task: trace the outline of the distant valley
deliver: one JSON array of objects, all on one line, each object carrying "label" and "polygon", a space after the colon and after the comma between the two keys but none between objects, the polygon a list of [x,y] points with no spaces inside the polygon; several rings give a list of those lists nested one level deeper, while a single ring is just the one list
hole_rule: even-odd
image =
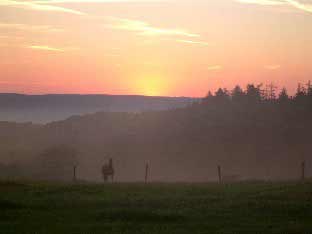
[{"label": "distant valley", "polygon": [[123,95],[70,95],[64,94],[36,95],[8,94],[0,94],[0,121],[22,122],[45,123],[62,120],[74,115],[81,115],[98,112],[137,112],[172,109],[184,107],[199,100],[195,98],[181,97],[155,97],[145,96]]}]

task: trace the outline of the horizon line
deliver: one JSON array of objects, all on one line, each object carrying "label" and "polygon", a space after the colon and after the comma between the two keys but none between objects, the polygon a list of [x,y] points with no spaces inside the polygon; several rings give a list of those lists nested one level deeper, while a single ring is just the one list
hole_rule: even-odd
[{"label": "horizon line", "polygon": [[198,99],[203,98],[206,96],[200,97],[201,96],[196,97],[188,96],[169,96],[163,95],[165,96],[158,95],[152,96],[154,95],[135,94],[117,94],[99,93],[47,93],[37,94],[25,93],[7,92],[0,92],[0,95],[11,95],[30,96],[53,96],[51,95],[58,96],[56,95],[62,96],[60,95],[68,96],[72,95],[81,96],[120,96],[143,97],[162,98],[183,98]]}]

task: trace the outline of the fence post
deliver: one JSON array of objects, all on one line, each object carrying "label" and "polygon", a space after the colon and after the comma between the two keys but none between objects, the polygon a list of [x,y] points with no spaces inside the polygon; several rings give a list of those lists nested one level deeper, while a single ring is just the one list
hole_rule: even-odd
[{"label": "fence post", "polygon": [[304,180],[305,180],[305,162],[304,160],[301,164],[301,179]]},{"label": "fence post", "polygon": [[76,181],[77,180],[76,176],[76,172],[77,166],[74,166],[73,169],[73,181]]},{"label": "fence post", "polygon": [[145,183],[147,183],[148,179],[149,169],[149,165],[150,164],[146,163],[145,170]]},{"label": "fence post", "polygon": [[223,182],[222,181],[222,174],[221,167],[222,166],[218,165],[218,175],[219,183]]}]

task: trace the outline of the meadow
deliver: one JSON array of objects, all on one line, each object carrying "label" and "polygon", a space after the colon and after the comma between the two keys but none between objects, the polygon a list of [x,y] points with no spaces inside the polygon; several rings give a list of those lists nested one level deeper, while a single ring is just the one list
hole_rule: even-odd
[{"label": "meadow", "polygon": [[173,184],[138,184],[134,183],[114,184],[75,184],[20,182],[0,182],[0,234],[87,234],[108,233],[123,233],[127,234],[142,233],[168,234],[181,233],[194,234],[198,233],[221,234],[243,233],[302,234],[312,233],[312,181],[300,182],[245,182],[229,184],[185,184],[181,183]]}]

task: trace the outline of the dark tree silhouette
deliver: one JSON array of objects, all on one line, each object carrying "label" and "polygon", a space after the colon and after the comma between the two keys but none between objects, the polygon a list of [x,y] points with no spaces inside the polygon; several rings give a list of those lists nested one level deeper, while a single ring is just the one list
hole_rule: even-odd
[{"label": "dark tree silhouette", "polygon": [[215,98],[216,102],[220,103],[224,103],[229,101],[230,100],[230,96],[228,91],[229,90],[220,88],[216,91],[215,96]]},{"label": "dark tree silhouette", "polygon": [[[236,168],[242,177],[255,178],[268,178],[265,168],[269,168],[271,172],[270,178],[298,178],[298,166],[300,162],[305,161],[310,165],[312,118],[312,106],[311,85],[299,86],[294,98],[290,97],[285,88],[281,90],[277,99],[265,99],[260,85],[249,84],[244,91],[237,85],[230,94],[226,89],[219,89],[213,95],[210,91],[202,101],[185,108],[180,108],[163,111],[148,111],[140,113],[109,113],[105,112],[73,117],[63,121],[38,126],[30,124],[0,123],[0,154],[6,156],[12,151],[16,152],[16,158],[24,159],[25,155],[42,155],[33,159],[40,162],[41,172],[36,178],[45,178],[50,175],[54,180],[56,175],[63,180],[71,180],[73,168],[75,161],[75,154],[70,146],[74,145],[86,166],[82,167],[79,171],[89,167],[82,175],[91,173],[89,179],[95,179],[91,172],[93,168],[99,176],[99,162],[102,162],[102,155],[107,153],[116,155],[116,160],[123,163],[117,167],[121,173],[120,177],[126,180],[135,180],[142,179],[142,173],[133,173],[137,171],[142,171],[142,161],[153,160],[153,164],[157,169],[153,175],[155,179],[167,178],[176,179],[205,180],[209,178],[217,178],[216,165],[222,165],[225,178],[236,174]],[[1,166],[4,178],[9,172],[14,175],[26,175],[30,170],[29,164],[18,163],[18,167],[12,167],[8,171],[5,164]],[[53,147],[59,144],[68,145],[65,147]]]},{"label": "dark tree silhouette", "polygon": [[234,102],[238,102],[239,103],[243,102],[244,99],[246,95],[245,94],[245,93],[239,85],[237,85],[232,91],[231,93],[232,99]]},{"label": "dark tree silhouette", "polygon": [[278,101],[280,103],[287,103],[289,100],[289,96],[287,91],[286,88],[283,88],[279,94]]},{"label": "dark tree silhouette", "polygon": [[203,102],[205,103],[209,103],[209,102],[213,101],[214,97],[211,91],[208,91],[207,95],[203,98]]},{"label": "dark tree silhouette", "polygon": [[297,89],[297,91],[295,97],[296,100],[301,101],[305,99],[306,94],[306,90],[304,86],[300,83],[299,82]]},{"label": "dark tree silhouette", "polygon": [[248,84],[247,87],[246,92],[246,96],[249,103],[253,103],[262,102],[260,101],[264,98],[262,98],[262,92],[261,90],[262,84],[256,86],[253,84]]},{"label": "dark tree silhouette", "polygon": [[312,84],[310,80],[307,84],[307,90],[306,88],[307,92],[306,90],[308,96],[311,98],[312,96]]}]

